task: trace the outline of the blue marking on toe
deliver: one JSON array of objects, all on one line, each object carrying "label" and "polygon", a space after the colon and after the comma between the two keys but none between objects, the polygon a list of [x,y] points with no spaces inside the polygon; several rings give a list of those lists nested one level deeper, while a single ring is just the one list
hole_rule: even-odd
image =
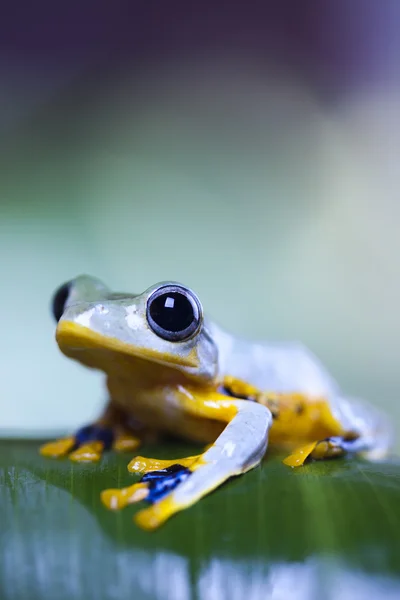
[{"label": "blue marking on toe", "polygon": [[78,430],[75,436],[76,443],[78,447],[86,443],[94,441],[99,441],[103,443],[105,450],[109,450],[113,443],[114,439],[114,435],[113,430],[109,428],[96,425],[88,425]]},{"label": "blue marking on toe", "polygon": [[143,475],[141,479],[141,482],[151,481],[155,479],[159,479],[163,477],[172,476],[173,474],[181,472],[182,470],[187,468],[179,464],[175,464],[163,469],[155,471],[151,471]]},{"label": "blue marking on toe", "polygon": [[165,469],[148,473],[143,476],[140,481],[149,483],[148,484],[149,493],[146,499],[146,501],[152,504],[161,499],[178,486],[178,484],[186,480],[192,472],[186,467],[176,464]]}]

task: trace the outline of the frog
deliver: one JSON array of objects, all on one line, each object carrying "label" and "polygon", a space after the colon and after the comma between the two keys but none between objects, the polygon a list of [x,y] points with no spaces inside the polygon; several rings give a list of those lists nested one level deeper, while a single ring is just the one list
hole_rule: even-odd
[{"label": "frog", "polygon": [[42,456],[54,458],[68,457],[74,462],[97,462],[107,450],[135,452],[142,443],[163,436],[173,436],[199,445],[199,454],[172,459],[134,456],[127,466],[129,472],[140,476],[139,481],[125,487],[105,489],[101,494],[101,501],[109,510],[119,510],[138,501],[147,504],[133,516],[138,526],[148,531],[156,529],[178,512],[188,508],[230,479],[244,474],[260,464],[269,449],[285,452],[284,464],[294,470],[312,461],[359,455],[371,460],[380,460],[389,454],[393,436],[389,418],[376,407],[344,395],[336,381],[312,352],[301,343],[245,340],[229,333],[206,316],[198,295],[190,288],[178,282],[166,281],[153,285],[140,294],[112,292],[99,278],[81,275],[60,286],[53,295],[52,311],[56,324],[56,341],[62,354],[86,367],[104,372],[109,397],[103,411],[95,422],[80,428],[75,434],[41,445]]}]

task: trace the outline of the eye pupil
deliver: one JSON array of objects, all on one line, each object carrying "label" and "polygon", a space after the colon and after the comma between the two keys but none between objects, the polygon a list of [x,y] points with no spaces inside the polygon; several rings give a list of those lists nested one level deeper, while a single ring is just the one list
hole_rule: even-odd
[{"label": "eye pupil", "polygon": [[66,303],[69,295],[70,289],[70,282],[67,282],[58,288],[54,294],[52,301],[52,312],[55,319],[58,322],[64,312]]},{"label": "eye pupil", "polygon": [[190,294],[174,289],[160,290],[153,295],[149,300],[147,313],[150,326],[156,334],[165,339],[178,341],[190,337],[197,328],[200,320],[200,312],[198,304]]},{"label": "eye pupil", "polygon": [[167,331],[176,332],[184,330],[192,323],[194,316],[194,311],[191,302],[182,294],[175,292],[160,295],[152,301],[149,311],[152,318],[158,325]]}]

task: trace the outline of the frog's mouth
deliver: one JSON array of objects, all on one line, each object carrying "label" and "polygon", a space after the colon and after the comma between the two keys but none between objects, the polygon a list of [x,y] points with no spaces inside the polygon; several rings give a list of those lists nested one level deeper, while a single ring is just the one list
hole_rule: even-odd
[{"label": "frog's mouth", "polygon": [[115,355],[131,357],[161,364],[165,366],[172,366],[194,369],[198,367],[197,353],[194,349],[186,355],[176,354],[169,354],[147,347],[138,346],[124,342],[114,337],[99,333],[75,322],[62,319],[58,324],[56,332],[56,339],[61,351],[68,356],[95,368],[104,368],[104,362],[107,358],[115,360]]}]

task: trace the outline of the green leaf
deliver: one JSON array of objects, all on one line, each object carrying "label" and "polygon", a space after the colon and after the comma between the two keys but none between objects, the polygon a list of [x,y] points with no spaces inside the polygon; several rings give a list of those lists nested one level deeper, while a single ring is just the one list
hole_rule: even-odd
[{"label": "green leaf", "polygon": [[[280,456],[268,456],[261,467],[231,481],[193,507],[177,515],[158,531],[150,533],[139,530],[132,522],[135,506],[116,513],[107,511],[99,501],[101,489],[131,484],[136,478],[125,470],[130,457],[109,453],[98,465],[78,465],[67,460],[54,461],[38,456],[38,443],[18,441],[0,443],[0,504],[2,511],[0,538],[0,599],[45,600],[118,598],[181,600],[263,599],[364,598],[400,598],[400,461],[375,464],[353,459],[339,459],[316,463],[294,470],[282,465]],[[186,456],[196,450],[193,446],[173,444],[143,448],[141,454],[162,457]]]}]

